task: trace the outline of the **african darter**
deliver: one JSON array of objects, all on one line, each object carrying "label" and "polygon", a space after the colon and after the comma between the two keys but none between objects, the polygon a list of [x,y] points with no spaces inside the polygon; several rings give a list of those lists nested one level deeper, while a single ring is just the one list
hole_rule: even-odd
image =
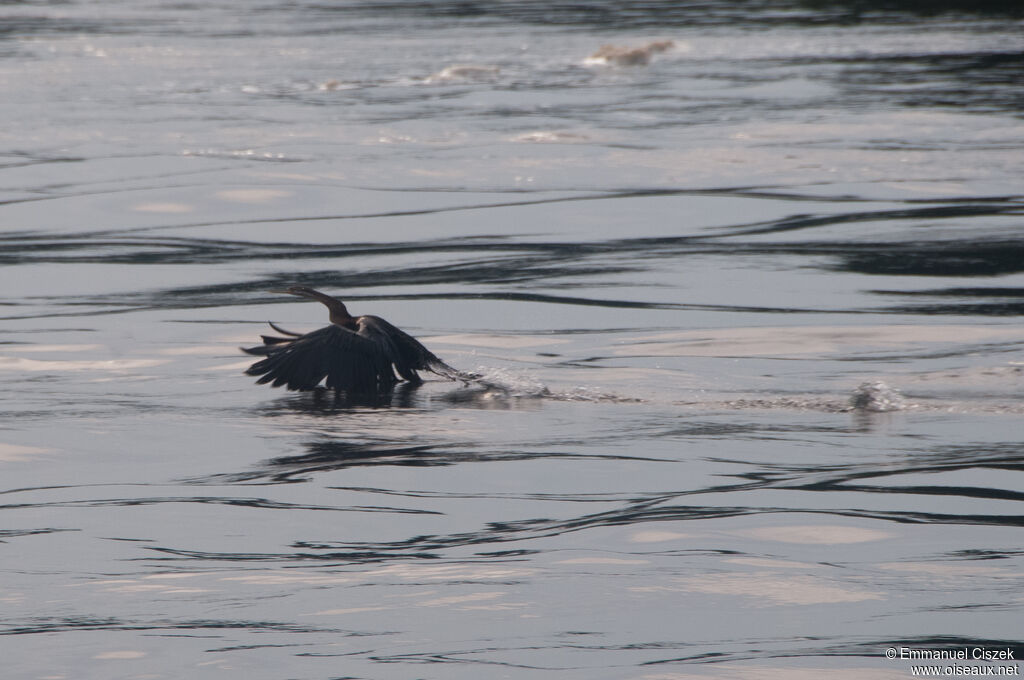
[{"label": "african darter", "polygon": [[371,394],[385,392],[401,380],[416,384],[422,382],[416,370],[426,370],[451,380],[471,380],[477,376],[461,372],[447,365],[411,336],[379,317],[368,315],[351,317],[342,301],[305,286],[291,286],[287,290],[273,291],[316,300],[328,307],[331,325],[305,334],[293,333],[270,322],[272,328],[286,337],[261,335],[264,345],[241,349],[246,353],[265,357],[246,370],[247,375],[260,376],[258,384],[271,383],[273,387],[284,386],[289,390],[309,391],[323,384],[327,389],[350,394]]}]

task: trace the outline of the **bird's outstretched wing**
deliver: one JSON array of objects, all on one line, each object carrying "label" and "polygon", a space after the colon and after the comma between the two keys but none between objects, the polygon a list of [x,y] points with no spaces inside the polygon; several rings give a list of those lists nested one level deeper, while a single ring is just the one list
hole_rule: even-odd
[{"label": "bird's outstretched wing", "polygon": [[450,380],[464,380],[471,379],[470,374],[466,374],[448,365],[428,350],[417,340],[380,317],[365,315],[357,318],[357,333],[383,347],[398,373],[403,379],[415,382],[420,380],[415,370],[426,370]]},{"label": "bird's outstretched wing", "polygon": [[312,390],[323,382],[328,389],[358,393],[380,392],[393,386],[396,381],[392,368],[393,359],[380,343],[342,327],[331,325],[300,336],[275,327],[279,332],[292,336],[287,338],[264,336],[264,345],[251,348],[243,348],[244,352],[267,357],[255,363],[245,373],[259,377],[258,384],[271,383],[273,387],[284,386],[290,390]]}]

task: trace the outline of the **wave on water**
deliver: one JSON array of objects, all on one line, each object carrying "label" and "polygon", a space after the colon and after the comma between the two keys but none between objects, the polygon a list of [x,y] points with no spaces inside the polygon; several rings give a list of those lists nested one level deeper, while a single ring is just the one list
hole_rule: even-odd
[{"label": "wave on water", "polygon": [[492,65],[480,64],[453,64],[425,78],[423,82],[429,84],[446,83],[456,81],[484,81],[492,79],[500,73],[500,67]]},{"label": "wave on water", "polygon": [[[917,408],[921,405],[909,403],[899,391],[880,380],[863,382],[854,390],[848,399],[843,399],[813,395],[803,396],[785,395],[787,396],[730,399],[713,405],[739,410],[754,409],[788,409],[804,411],[817,411],[835,413],[857,412],[864,413],[884,413]],[[697,405],[711,407],[712,403],[705,402]]]}]

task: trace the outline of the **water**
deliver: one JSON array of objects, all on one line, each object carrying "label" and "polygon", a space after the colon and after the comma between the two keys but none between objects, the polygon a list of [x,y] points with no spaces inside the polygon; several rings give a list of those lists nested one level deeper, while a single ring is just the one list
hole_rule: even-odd
[{"label": "water", "polygon": [[[1021,650],[1021,437],[1022,164],[1021,10],[992,3],[903,12],[863,3],[591,3],[120,3],[9,3],[0,10],[0,278],[0,474],[0,633],[6,678],[640,678],[909,678],[912,661],[885,659],[886,648]],[[255,342],[269,320],[303,331],[327,322],[321,306],[266,292],[293,283],[317,286],[412,333],[453,366],[482,373],[490,387],[432,381],[372,406],[256,387],[237,348]],[[587,60],[605,44],[632,51],[668,39],[673,45],[631,66]]]}]

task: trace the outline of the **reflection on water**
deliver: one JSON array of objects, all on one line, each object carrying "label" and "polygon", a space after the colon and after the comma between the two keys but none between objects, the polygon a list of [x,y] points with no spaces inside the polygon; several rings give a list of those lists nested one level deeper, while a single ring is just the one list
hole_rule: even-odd
[{"label": "reflection on water", "polygon": [[[0,571],[5,672],[24,678],[286,677],[563,678],[904,678],[910,665],[884,658],[887,647],[1019,649],[1023,584],[1020,405],[1021,149],[1019,7],[981,2],[893,8],[890,3],[425,3],[387,1],[240,7],[235,3],[7,3],[0,12],[0,79],[15,96],[0,100],[0,265],[0,370],[6,390],[0,400],[0,547],[13,556]],[[309,331],[310,310],[265,291],[295,284],[314,286],[397,323],[449,364],[481,375],[468,385],[432,379],[369,399],[323,392],[287,394],[254,386],[237,348],[255,341],[268,320]]]}]

